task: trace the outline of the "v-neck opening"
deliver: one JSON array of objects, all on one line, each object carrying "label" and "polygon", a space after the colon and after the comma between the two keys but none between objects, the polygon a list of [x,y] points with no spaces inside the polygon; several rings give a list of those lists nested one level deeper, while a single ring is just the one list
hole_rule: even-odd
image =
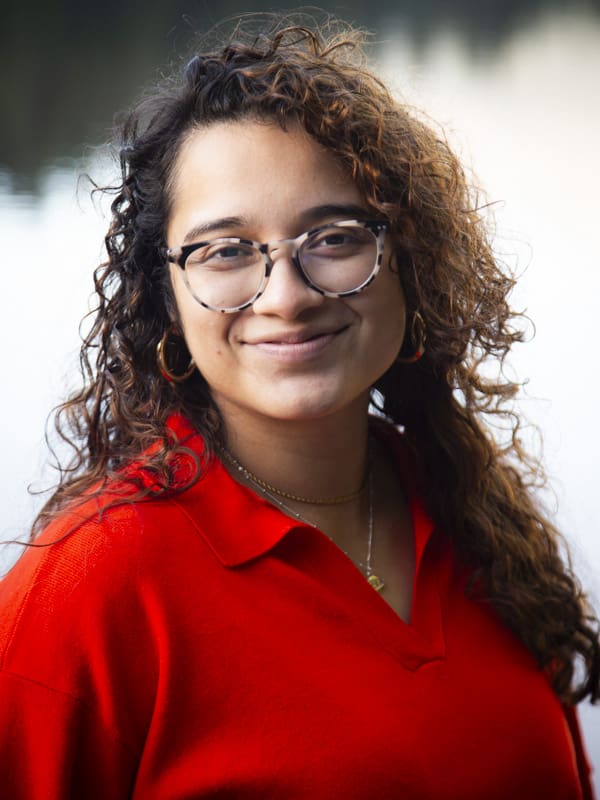
[{"label": "v-neck opening", "polygon": [[363,629],[384,649],[410,669],[416,669],[424,664],[444,658],[445,650],[442,621],[440,590],[436,574],[436,558],[428,559],[428,549],[436,550],[436,532],[417,498],[413,497],[409,501],[415,544],[415,566],[413,581],[410,620],[404,620],[384,598],[370,586],[364,575],[351,559],[324,533],[318,528],[306,529],[319,537],[319,546],[327,548],[333,558],[333,551],[337,556],[336,574],[330,581],[330,587],[340,595],[353,596],[352,613]]}]

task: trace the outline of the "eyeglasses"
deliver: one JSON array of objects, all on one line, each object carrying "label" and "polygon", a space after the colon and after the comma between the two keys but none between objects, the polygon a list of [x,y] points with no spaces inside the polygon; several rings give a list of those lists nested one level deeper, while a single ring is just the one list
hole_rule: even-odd
[{"label": "eyeglasses", "polygon": [[294,238],[261,243],[242,238],[230,237],[195,243],[166,250],[167,259],[183,269],[185,284],[196,301],[208,309],[225,313],[238,312],[252,305],[264,291],[273,267],[272,252],[288,249],[289,256],[298,273],[309,287],[327,297],[339,298],[354,295],[364,290],[376,276],[381,264],[388,222],[349,220],[331,223],[317,227]]}]

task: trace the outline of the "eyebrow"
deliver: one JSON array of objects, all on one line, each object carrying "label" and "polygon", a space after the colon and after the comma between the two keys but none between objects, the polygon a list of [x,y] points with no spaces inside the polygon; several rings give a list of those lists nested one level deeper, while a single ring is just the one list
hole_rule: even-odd
[{"label": "eyebrow", "polygon": [[247,222],[243,217],[225,217],[198,224],[192,227],[186,234],[183,241],[184,244],[192,243],[202,239],[203,236],[214,231],[229,228],[243,227]]},{"label": "eyebrow", "polygon": [[[317,224],[326,218],[335,217],[342,219],[369,219],[369,211],[358,204],[347,203],[349,204],[324,204],[303,210],[299,215],[300,224],[309,228]],[[205,235],[218,230],[247,227],[250,223],[247,218],[236,216],[219,218],[195,225],[186,233],[182,244],[195,243],[202,239]]]}]

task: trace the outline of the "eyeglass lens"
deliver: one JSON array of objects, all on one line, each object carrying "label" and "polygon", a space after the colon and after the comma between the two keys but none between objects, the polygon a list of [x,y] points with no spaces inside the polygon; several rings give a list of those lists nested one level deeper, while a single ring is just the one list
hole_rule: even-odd
[{"label": "eyeglass lens", "polygon": [[[197,300],[213,309],[232,309],[251,302],[261,289],[265,280],[267,256],[253,244],[233,239],[219,239],[191,252],[185,263],[185,276],[190,290]],[[310,283],[326,293],[341,294],[355,290],[368,280],[376,266],[378,251],[377,236],[369,229],[360,225],[352,226],[333,225],[319,230],[304,240],[297,253],[297,258],[302,271]]]}]

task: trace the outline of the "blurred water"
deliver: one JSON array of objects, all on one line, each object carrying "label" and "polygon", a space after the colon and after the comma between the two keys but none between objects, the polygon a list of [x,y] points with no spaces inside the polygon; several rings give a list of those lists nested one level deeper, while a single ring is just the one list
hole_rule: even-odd
[{"label": "blurred water", "polygon": [[[496,208],[498,249],[524,273],[514,301],[526,309],[538,328],[535,339],[514,355],[511,363],[517,375],[529,381],[521,405],[528,417],[542,428],[546,460],[553,484],[556,518],[571,543],[578,571],[600,610],[600,545],[597,497],[599,438],[596,407],[600,384],[595,333],[599,311],[600,277],[598,230],[600,171],[597,136],[600,125],[600,24],[596,16],[553,11],[510,36],[494,53],[467,48],[458,31],[441,30],[417,49],[392,17],[382,22],[376,54],[381,69],[401,94],[443,123],[453,143],[473,167]],[[102,258],[102,238],[107,221],[78,186],[78,174],[84,166],[101,180],[112,167],[96,152],[90,163],[47,166],[37,195],[16,192],[13,178],[0,173],[0,239],[4,256],[0,333],[4,345],[3,390],[0,396],[3,450],[10,456],[0,461],[0,499],[3,510],[0,539],[25,535],[37,503],[25,491],[29,481],[52,480],[48,473],[43,478],[43,429],[48,409],[74,384],[79,322],[89,304],[92,269]],[[600,710],[581,709],[590,753],[600,774]]]}]

